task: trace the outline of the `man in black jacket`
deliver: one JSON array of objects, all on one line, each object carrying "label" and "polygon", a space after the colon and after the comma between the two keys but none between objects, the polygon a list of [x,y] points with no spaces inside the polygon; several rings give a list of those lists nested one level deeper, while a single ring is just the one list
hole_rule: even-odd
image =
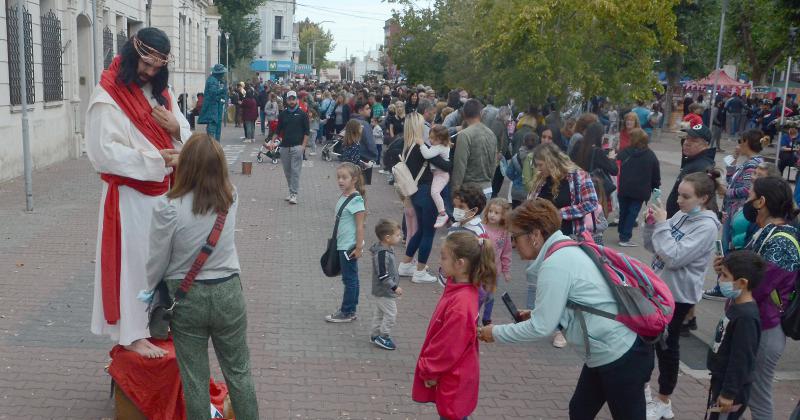
[{"label": "man in black jacket", "polygon": [[297,95],[295,91],[289,91],[287,95],[286,108],[279,114],[277,132],[282,137],[281,148],[281,161],[289,189],[289,194],[285,199],[291,204],[297,204],[297,198],[299,191],[300,175],[302,167],[303,155],[308,141],[309,131],[309,122],[307,114],[298,106]]},{"label": "man in black jacket", "polygon": [[704,172],[714,167],[715,163],[714,158],[716,150],[710,147],[711,139],[711,131],[704,125],[699,124],[685,130],[686,136],[682,143],[682,150],[683,156],[681,170],[670,193],[666,203],[666,208],[668,217],[672,217],[679,209],[677,202],[678,192],[678,186],[686,175],[698,172]]}]

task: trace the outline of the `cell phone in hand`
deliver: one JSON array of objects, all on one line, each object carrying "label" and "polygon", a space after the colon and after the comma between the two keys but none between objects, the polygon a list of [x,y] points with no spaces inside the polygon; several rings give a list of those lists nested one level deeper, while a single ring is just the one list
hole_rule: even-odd
[{"label": "cell phone in hand", "polygon": [[717,256],[722,257],[724,256],[724,252],[723,245],[721,240],[716,240],[715,243],[715,251]]},{"label": "cell phone in hand", "polygon": [[516,306],[507,291],[500,296],[502,300],[512,317],[515,323],[523,321]]},{"label": "cell phone in hand", "polygon": [[659,188],[655,188],[652,190],[651,197],[651,201],[650,199],[651,204],[659,205],[660,206],[661,191]]}]

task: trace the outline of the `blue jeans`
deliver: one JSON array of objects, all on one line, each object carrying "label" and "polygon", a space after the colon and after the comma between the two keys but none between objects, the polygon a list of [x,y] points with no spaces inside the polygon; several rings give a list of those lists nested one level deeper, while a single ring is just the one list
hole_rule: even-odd
[{"label": "blue jeans", "polygon": [[414,208],[417,220],[418,228],[416,232],[408,242],[405,256],[412,257],[418,252],[418,261],[422,264],[426,264],[431,252],[435,234],[435,230],[434,226],[437,213],[435,205],[430,195],[431,184],[419,184],[417,192],[411,196],[411,201]]},{"label": "blue jeans", "polygon": [[[490,321],[492,317],[493,307],[495,301],[494,297],[494,293],[484,292],[485,294],[483,297],[483,312],[482,321],[487,322],[485,321]],[[483,290],[482,288],[479,290]]]},{"label": "blue jeans", "polygon": [[380,166],[382,153],[383,144],[376,144],[377,154],[376,165],[377,163],[379,167]]},{"label": "blue jeans", "polygon": [[259,111],[260,122],[261,134],[264,135],[266,134],[266,121],[265,112],[263,108]]},{"label": "blue jeans", "polygon": [[632,231],[637,217],[642,205],[642,201],[621,197],[618,197],[619,207],[619,220],[618,224],[619,240],[622,242],[630,241],[632,237]]},{"label": "blue jeans", "polygon": [[340,311],[344,314],[350,315],[356,313],[359,295],[359,288],[358,265],[356,259],[348,259],[345,257],[350,251],[338,251],[342,275],[342,281],[344,285],[343,297]]},{"label": "blue jeans", "polygon": [[726,254],[733,249],[732,242],[732,236],[733,232],[732,227],[732,220],[735,214],[729,214],[726,220],[723,224],[722,229],[722,245],[724,253]]}]

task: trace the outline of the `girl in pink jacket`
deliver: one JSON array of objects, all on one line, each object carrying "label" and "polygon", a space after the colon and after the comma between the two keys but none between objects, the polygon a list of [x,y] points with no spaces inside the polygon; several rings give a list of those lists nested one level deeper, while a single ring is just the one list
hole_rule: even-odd
[{"label": "girl in pink jacket", "polygon": [[[483,224],[487,235],[494,245],[495,255],[495,265],[497,272],[497,282],[499,283],[501,276],[507,284],[511,279],[510,271],[512,247],[510,235],[508,231],[507,221],[511,210],[511,205],[506,199],[500,198],[494,198],[489,201],[484,211],[483,218]],[[484,326],[492,323],[491,319],[494,302],[494,293],[487,293],[483,305],[482,323]]]},{"label": "girl in pink jacket", "polygon": [[478,287],[494,292],[496,281],[495,254],[493,244],[468,232],[456,232],[447,237],[441,251],[441,266],[449,281],[433,313],[417,362],[412,390],[412,400],[419,402],[435,402],[441,419],[458,420],[466,418],[477,406],[480,369],[477,337],[478,307]]}]

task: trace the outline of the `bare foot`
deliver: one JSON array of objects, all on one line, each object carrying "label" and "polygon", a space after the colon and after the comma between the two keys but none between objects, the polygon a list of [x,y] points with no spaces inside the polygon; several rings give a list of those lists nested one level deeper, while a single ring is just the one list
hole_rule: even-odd
[{"label": "bare foot", "polygon": [[155,351],[157,355],[156,358],[160,358],[166,356],[168,353],[168,351],[154,344],[148,340],[144,340],[148,346],[150,346],[153,351]]},{"label": "bare foot", "polygon": [[132,351],[137,353],[143,357],[150,359],[163,357],[167,353],[156,346],[152,345],[147,339],[140,339],[135,341],[129,345],[123,346],[127,350]]}]

